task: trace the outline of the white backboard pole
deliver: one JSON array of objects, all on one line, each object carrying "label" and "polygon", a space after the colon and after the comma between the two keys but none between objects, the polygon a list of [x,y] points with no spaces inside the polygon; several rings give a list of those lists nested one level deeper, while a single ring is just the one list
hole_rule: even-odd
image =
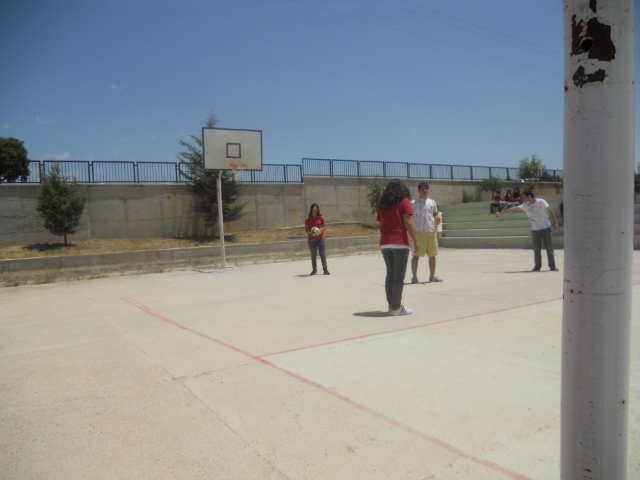
[{"label": "white backboard pole", "polygon": [[221,190],[222,192],[221,178],[222,172],[220,169],[217,173],[217,192],[218,214],[218,220],[220,241],[221,255],[221,264],[222,268],[226,268],[225,248],[224,237],[224,223],[223,214],[222,195]]},{"label": "white backboard pole", "polygon": [[564,259],[561,412],[561,479],[626,480],[628,430],[633,236],[634,120],[634,0],[564,0],[565,99],[564,142],[564,209],[566,213]]}]

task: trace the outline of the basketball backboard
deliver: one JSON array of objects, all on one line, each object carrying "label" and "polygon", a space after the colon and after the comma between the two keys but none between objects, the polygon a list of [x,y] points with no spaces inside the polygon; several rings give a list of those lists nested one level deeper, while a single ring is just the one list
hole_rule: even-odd
[{"label": "basketball backboard", "polygon": [[248,130],[213,128],[202,128],[204,168],[215,170],[232,170],[231,163],[246,165],[246,171],[262,171],[262,130]]}]

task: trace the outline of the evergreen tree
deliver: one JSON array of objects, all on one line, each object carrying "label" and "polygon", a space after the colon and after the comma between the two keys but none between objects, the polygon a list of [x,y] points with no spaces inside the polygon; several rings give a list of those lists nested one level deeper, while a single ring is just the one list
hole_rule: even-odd
[{"label": "evergreen tree", "polygon": [[[192,135],[188,135],[194,141],[191,143],[180,139],[179,143],[188,150],[177,155],[181,163],[187,168],[181,172],[189,185],[189,190],[194,193],[195,199],[193,210],[198,213],[202,214],[206,225],[213,226],[217,224],[218,220],[217,185],[217,170],[205,170],[202,152],[202,139]],[[232,173],[224,170],[221,177],[222,197],[222,206],[224,221],[229,222],[235,221],[246,215],[243,211],[246,203],[233,205],[242,194],[242,185],[234,181]],[[206,128],[214,128],[218,120],[211,111],[205,123]]]},{"label": "evergreen tree", "polygon": [[29,167],[29,161],[27,157],[27,151],[24,146],[24,142],[12,137],[0,138],[0,183],[5,182],[13,182],[19,178],[23,182],[25,182],[30,172]]},{"label": "evergreen tree", "polygon": [[52,235],[64,236],[64,245],[67,246],[67,234],[75,234],[79,225],[81,216],[83,212],[86,199],[79,194],[77,187],[77,182],[75,177],[70,184],[60,173],[60,165],[56,162],[49,171],[42,176],[42,183],[37,193],[38,205],[36,209],[45,221],[44,226]]}]

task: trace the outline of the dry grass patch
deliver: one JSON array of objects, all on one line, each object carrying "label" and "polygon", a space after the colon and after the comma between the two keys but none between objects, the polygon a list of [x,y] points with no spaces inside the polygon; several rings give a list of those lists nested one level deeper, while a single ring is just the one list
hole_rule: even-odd
[{"label": "dry grass patch", "polygon": [[[154,250],[174,248],[181,248],[220,245],[218,236],[212,237],[198,236],[196,237],[168,238],[98,239],[71,241],[66,247],[61,243],[13,244],[5,245],[0,245],[0,260],[67,255],[76,255],[143,250]],[[231,244],[264,243],[291,241],[290,236],[306,236],[304,227],[297,227],[284,229],[248,231],[225,235],[225,242]],[[329,237],[347,237],[379,235],[379,226],[374,223],[369,224],[327,224],[326,233]]]}]

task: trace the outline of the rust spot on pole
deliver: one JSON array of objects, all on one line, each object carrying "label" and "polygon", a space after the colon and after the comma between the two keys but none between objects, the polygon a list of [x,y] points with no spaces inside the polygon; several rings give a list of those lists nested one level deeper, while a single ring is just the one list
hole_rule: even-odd
[{"label": "rust spot on pole", "polygon": [[583,66],[579,66],[573,76],[573,82],[575,86],[581,87],[588,83],[599,82],[603,82],[606,76],[606,72],[602,69],[597,70],[594,74],[586,74]]},{"label": "rust spot on pole", "polygon": [[572,30],[571,55],[579,55],[588,52],[588,58],[603,61],[610,61],[615,59],[616,49],[611,37],[611,27],[605,24],[601,24],[595,16],[586,22],[582,21],[577,21],[576,15],[572,15]]}]

